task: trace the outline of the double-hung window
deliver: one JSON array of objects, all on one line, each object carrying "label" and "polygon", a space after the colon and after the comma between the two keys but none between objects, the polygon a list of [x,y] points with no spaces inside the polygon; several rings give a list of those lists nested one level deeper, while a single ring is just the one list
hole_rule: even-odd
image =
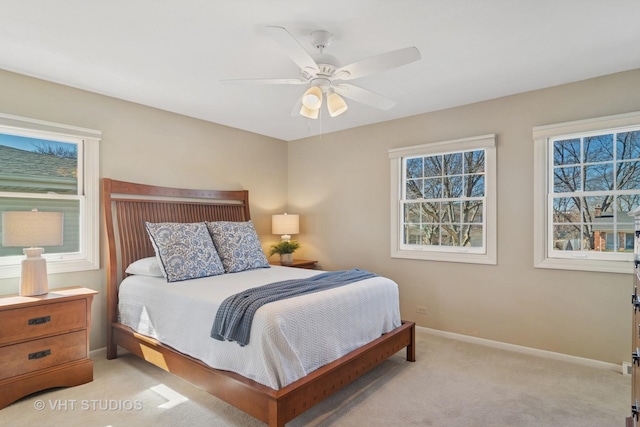
[{"label": "double-hung window", "polygon": [[631,262],[633,258],[634,225],[629,213],[640,205],[640,113],[627,114],[540,127],[534,129],[536,172],[535,202],[535,262],[537,267],[616,272],[632,272]]},{"label": "double-hung window", "polygon": [[389,150],[391,165],[391,257],[402,258],[492,264],[496,264],[496,168],[495,135],[482,136]]},{"label": "double-hung window", "polygon": [[[102,134],[98,131],[4,114],[0,114],[0,212],[37,210],[47,212],[63,212],[63,234],[62,245],[46,247],[43,255],[47,260],[49,274],[94,269],[99,268],[99,180],[98,143]],[[20,264],[24,257],[22,247],[0,246],[0,277],[16,277],[20,275]],[[2,231],[2,215],[0,215],[0,235]]]}]

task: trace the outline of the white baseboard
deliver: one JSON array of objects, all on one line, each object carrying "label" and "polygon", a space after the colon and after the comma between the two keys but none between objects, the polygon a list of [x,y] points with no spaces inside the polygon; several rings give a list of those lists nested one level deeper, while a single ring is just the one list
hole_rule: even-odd
[{"label": "white baseboard", "polygon": [[537,356],[552,359],[578,364],[594,368],[609,370],[620,372],[622,371],[622,365],[618,365],[611,363],[554,352],[528,347],[475,337],[449,332],[424,327],[416,326],[416,328],[424,331],[430,334],[461,341],[482,345],[499,349]]},{"label": "white baseboard", "polygon": [[[416,328],[430,334],[460,341],[482,345],[494,348],[558,360],[595,368],[616,371],[625,374],[625,361],[620,365],[596,360],[533,348],[481,338],[423,327],[416,325]],[[90,357],[106,357],[106,347],[103,347],[89,351]]]}]

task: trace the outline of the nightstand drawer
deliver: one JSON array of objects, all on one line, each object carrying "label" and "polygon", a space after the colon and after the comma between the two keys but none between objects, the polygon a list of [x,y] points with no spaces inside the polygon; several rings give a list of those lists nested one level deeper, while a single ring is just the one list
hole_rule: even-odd
[{"label": "nightstand drawer", "polygon": [[86,299],[69,301],[8,310],[0,312],[0,345],[53,334],[74,329],[86,327],[87,317]]},{"label": "nightstand drawer", "polygon": [[77,360],[87,358],[87,336],[84,330],[69,333],[8,346],[0,347],[0,380]]}]

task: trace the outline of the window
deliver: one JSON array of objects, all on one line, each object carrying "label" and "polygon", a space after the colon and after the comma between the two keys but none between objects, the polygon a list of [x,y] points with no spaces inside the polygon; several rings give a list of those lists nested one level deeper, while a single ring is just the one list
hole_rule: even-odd
[{"label": "window", "polygon": [[391,165],[391,257],[402,258],[492,264],[496,264],[496,169],[495,134],[389,150]]},{"label": "window", "polygon": [[634,225],[629,212],[640,205],[640,113],[628,114],[534,128],[535,158],[535,265],[539,267],[628,273],[632,271]]},{"label": "window", "polygon": [[[99,268],[99,203],[98,144],[101,133],[97,131],[4,114],[0,114],[0,212],[32,210],[63,212],[63,245],[47,247],[43,256],[48,260],[48,273],[69,272]],[[24,257],[21,247],[0,247],[0,277],[18,277],[20,273],[20,264]],[[0,215],[0,234],[2,219]]]}]

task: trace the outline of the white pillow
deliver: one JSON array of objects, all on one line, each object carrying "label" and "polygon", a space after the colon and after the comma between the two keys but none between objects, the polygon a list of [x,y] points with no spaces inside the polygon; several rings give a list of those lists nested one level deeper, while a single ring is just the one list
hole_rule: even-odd
[{"label": "white pillow", "polygon": [[140,275],[156,277],[162,277],[164,276],[158,260],[156,257],[148,257],[135,261],[129,265],[125,271],[126,273],[136,275]]}]

